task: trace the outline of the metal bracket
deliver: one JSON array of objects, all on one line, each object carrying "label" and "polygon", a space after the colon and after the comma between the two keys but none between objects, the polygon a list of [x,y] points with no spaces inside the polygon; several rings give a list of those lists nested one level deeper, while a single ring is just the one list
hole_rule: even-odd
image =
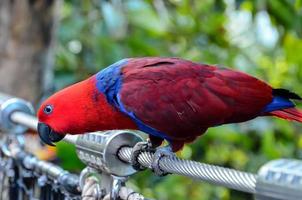
[{"label": "metal bracket", "polygon": [[[111,200],[115,200],[119,199],[119,192],[122,186],[124,186],[127,179],[126,177],[120,177],[104,173],[102,173],[102,177],[101,188],[104,188],[106,193],[110,193],[110,198]],[[108,188],[105,188],[106,187]]]},{"label": "metal bracket", "polygon": [[8,131],[12,133],[19,134],[24,133],[28,128],[22,125],[13,123],[10,118],[11,114],[17,111],[20,111],[25,113],[32,114],[34,113],[34,109],[30,103],[22,99],[17,98],[4,94],[0,93],[0,126],[2,130]]},{"label": "metal bracket", "polygon": [[[89,194],[89,196],[92,195],[94,198],[102,200],[105,196],[109,195],[111,200],[115,200],[119,199],[119,193],[122,186],[124,186],[127,179],[126,177],[121,177],[112,175],[105,172],[100,172],[90,167],[86,167],[81,173],[80,175],[79,184],[82,191],[82,195],[88,191],[88,190],[85,186],[87,179],[91,178],[95,180],[95,187],[92,194]],[[88,195],[88,194],[84,194],[84,195]]]}]

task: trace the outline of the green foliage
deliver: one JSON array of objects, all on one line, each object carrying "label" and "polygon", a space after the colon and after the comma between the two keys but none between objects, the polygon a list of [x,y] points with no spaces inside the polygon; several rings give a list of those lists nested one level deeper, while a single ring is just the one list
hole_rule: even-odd
[{"label": "green foliage", "polygon": [[[270,82],[275,87],[284,87],[302,94],[302,55],[302,0],[295,0],[201,0],[159,0],[91,1],[70,0],[63,3],[60,28],[57,34],[59,39],[56,52],[56,78],[57,88],[81,80],[114,62],[125,57],[146,56],[175,56],[199,62],[232,66]],[[259,118],[253,121],[237,125],[227,125],[210,129],[207,134],[194,143],[185,147],[180,156],[185,158],[257,173],[260,166],[270,160],[282,157],[302,158],[302,142],[301,125],[276,119],[269,119]],[[135,175],[131,182],[137,189],[148,197],[165,200],[170,199],[212,199],[231,200],[253,199],[251,195],[234,191],[182,177],[172,175],[162,178],[155,177],[152,173],[147,171]]]},{"label": "green foliage", "polygon": [[74,145],[67,143],[62,141],[56,145],[56,149],[59,161],[64,169],[67,170],[74,172],[72,171],[77,171],[77,172],[85,167],[85,166],[79,159],[75,151],[76,150]]}]

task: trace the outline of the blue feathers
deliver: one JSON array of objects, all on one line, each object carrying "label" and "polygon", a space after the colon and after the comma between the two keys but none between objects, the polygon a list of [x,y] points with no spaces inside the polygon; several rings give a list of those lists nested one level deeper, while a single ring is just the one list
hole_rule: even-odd
[{"label": "blue feathers", "polygon": [[264,113],[266,113],[274,111],[283,109],[288,108],[295,107],[294,103],[288,99],[283,97],[277,96],[275,96],[270,104],[267,105],[263,110]]},{"label": "blue feathers", "polygon": [[124,59],[117,62],[102,70],[96,74],[96,86],[99,91],[103,93],[106,97],[108,102],[113,105],[118,107],[118,103],[116,97],[118,93],[122,83],[121,68],[128,63],[128,59]]},{"label": "blue feathers", "polygon": [[99,92],[103,93],[106,97],[107,101],[116,108],[127,115],[128,116],[134,121],[140,130],[152,135],[165,139],[169,141],[169,137],[165,134],[145,124],[139,119],[135,116],[135,113],[128,111],[127,111],[120,98],[119,93],[120,90],[122,85],[122,78],[121,71],[122,67],[126,65],[128,63],[128,59],[124,59],[117,62],[102,70],[98,73],[96,75],[96,86]]}]

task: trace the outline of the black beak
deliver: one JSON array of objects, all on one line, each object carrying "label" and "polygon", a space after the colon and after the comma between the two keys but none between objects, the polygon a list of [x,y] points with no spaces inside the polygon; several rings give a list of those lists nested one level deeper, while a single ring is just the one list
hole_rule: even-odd
[{"label": "black beak", "polygon": [[57,142],[63,139],[65,136],[64,134],[60,134],[52,130],[51,127],[46,124],[38,122],[38,132],[40,137],[43,142],[49,145],[54,146],[53,142]]}]

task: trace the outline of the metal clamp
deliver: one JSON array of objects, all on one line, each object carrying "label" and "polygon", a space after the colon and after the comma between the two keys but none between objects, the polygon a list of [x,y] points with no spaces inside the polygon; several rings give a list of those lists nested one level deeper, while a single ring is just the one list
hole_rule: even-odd
[{"label": "metal clamp", "polygon": [[137,172],[130,164],[122,161],[118,157],[118,151],[123,147],[130,147],[134,146],[138,142],[143,141],[142,137],[135,133],[129,131],[122,130],[118,131],[97,132],[84,135],[78,136],[76,142],[76,146],[78,157],[87,165],[100,171],[120,177],[126,177],[131,175]]},{"label": "metal clamp", "polygon": [[259,171],[256,186],[256,192],[255,199],[260,200],[294,200],[301,199],[302,195],[302,161],[290,159],[280,159],[278,160],[271,161],[263,166]]}]

